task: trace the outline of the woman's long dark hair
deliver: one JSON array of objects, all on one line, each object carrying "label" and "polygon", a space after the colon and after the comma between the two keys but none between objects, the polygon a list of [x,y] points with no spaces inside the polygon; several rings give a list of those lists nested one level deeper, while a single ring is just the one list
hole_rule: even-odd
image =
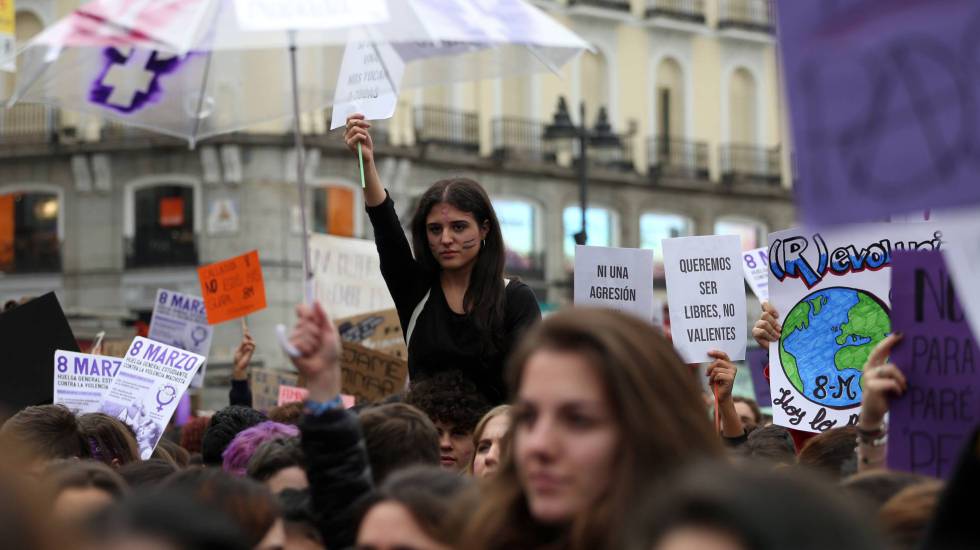
[{"label": "woman's long dark hair", "polygon": [[498,219],[487,194],[480,184],[471,179],[458,177],[437,181],[420,198],[417,209],[412,221],[412,235],[414,252],[418,262],[431,273],[438,273],[442,268],[431,253],[427,236],[426,219],[434,205],[445,202],[459,210],[473,215],[479,227],[486,225],[488,231],[471,273],[469,285],[464,296],[464,308],[471,316],[483,339],[484,348],[488,352],[493,352],[500,348],[505,307],[504,281],[505,249]]}]

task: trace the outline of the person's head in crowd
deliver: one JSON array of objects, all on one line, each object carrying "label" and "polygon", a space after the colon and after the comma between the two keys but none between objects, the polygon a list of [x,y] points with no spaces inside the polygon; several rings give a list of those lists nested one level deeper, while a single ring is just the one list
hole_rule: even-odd
[{"label": "person's head in crowd", "polygon": [[748,467],[737,468],[723,463],[697,463],[677,475],[671,483],[661,491],[647,495],[646,503],[637,505],[642,511],[628,527],[627,550],[839,550],[877,550],[883,548],[873,528],[873,516],[842,496],[832,485],[800,469],[771,469]]},{"label": "person's head in crowd", "polygon": [[170,491],[135,492],[99,513],[88,525],[86,541],[80,550],[250,550],[255,547],[249,543],[242,531],[229,516],[216,508],[197,501],[184,491]]},{"label": "person's head in crowd", "polygon": [[359,413],[359,418],[375,484],[380,485],[393,471],[415,464],[440,465],[440,433],[430,419],[421,411],[415,407],[402,403],[393,403],[368,408]]},{"label": "person's head in crowd", "polygon": [[581,548],[620,548],[623,531],[614,526],[629,517],[639,496],[666,481],[676,469],[698,458],[722,455],[722,445],[710,424],[699,397],[700,385],[671,345],[655,328],[627,314],[603,309],[570,308],[551,315],[529,333],[511,358],[506,377],[515,397],[511,413],[513,438],[509,457],[492,482],[488,484],[467,528],[465,541],[476,541],[479,548],[535,547],[557,544]]},{"label": "person's head in crowd", "polygon": [[271,439],[261,444],[256,450],[248,462],[246,472],[248,477],[265,484],[273,494],[278,494],[287,489],[305,489],[309,486],[304,465],[304,457],[298,436],[285,439]]},{"label": "person's head in crowd", "polygon": [[934,514],[943,486],[942,482],[934,479],[930,479],[906,487],[893,496],[882,505],[878,514],[879,522],[892,550],[913,550],[918,548],[926,532],[928,525]]},{"label": "person's head in crowd", "polygon": [[807,440],[798,455],[798,464],[822,473],[838,481],[847,477],[857,472],[857,461],[856,448],[857,432],[854,426],[846,426],[830,429]]},{"label": "person's head in crowd", "polygon": [[879,469],[875,469],[864,472],[860,472],[849,477],[841,482],[841,486],[851,493],[864,500],[877,510],[888,500],[907,487],[934,479],[924,476],[907,472]]},{"label": "person's head in crowd", "polygon": [[3,311],[8,311],[13,309],[19,305],[17,301],[12,299],[5,301]]},{"label": "person's head in crowd", "polygon": [[453,518],[454,502],[469,486],[468,478],[433,466],[413,466],[397,471],[390,475],[374,494],[361,504],[364,510],[357,535],[357,549],[362,550],[396,550],[407,548],[418,550],[450,550],[459,536],[457,525]]},{"label": "person's head in crowd", "polygon": [[765,461],[775,465],[793,465],[796,461],[795,449],[792,437],[787,429],[779,426],[772,425],[759,427],[749,433],[746,443],[741,447],[740,452],[749,457],[754,461]]},{"label": "person's head in crowd", "polygon": [[198,468],[179,471],[163,482],[163,488],[189,492],[197,501],[206,506],[224,512],[236,523],[245,535],[247,541],[252,548],[276,548],[273,543],[277,541],[281,545],[285,537],[278,504],[273,494],[263,485],[251,479],[238,477],[216,468]]},{"label": "person's head in crowd", "polygon": [[190,462],[190,453],[185,449],[175,442],[165,438],[163,438],[158,442],[158,447],[166,450],[178,468],[186,468]]},{"label": "person's head in crowd", "polygon": [[302,401],[298,401],[274,407],[268,411],[268,418],[269,420],[283,424],[298,425],[303,416],[304,404]]},{"label": "person's head in crowd", "polygon": [[5,422],[0,432],[10,443],[27,450],[42,462],[56,459],[77,458],[89,458],[88,446],[81,434],[77,419],[71,411],[62,405],[40,405],[27,407],[18,412]]},{"label": "person's head in crowd", "polygon": [[17,455],[11,447],[16,445],[7,438],[0,436],[0,449],[5,449],[0,455],[0,547],[27,550],[59,550],[67,546],[62,539],[67,535],[64,529],[51,529],[51,506],[44,493],[37,490],[37,480],[23,473],[30,465],[30,457]]},{"label": "person's head in crowd", "polygon": [[118,472],[131,488],[135,489],[141,487],[152,487],[157,485],[169,476],[178,471],[177,467],[173,462],[161,459],[156,459],[152,458],[145,461],[134,462],[126,465],[119,468]]},{"label": "person's head in crowd", "polygon": [[89,448],[89,453],[92,459],[114,467],[122,466],[140,460],[139,450],[135,437],[129,427],[118,419],[102,413],[91,413],[78,416],[77,421],[81,434]]},{"label": "person's head in crowd", "polygon": [[284,547],[290,550],[322,550],[324,546],[321,534],[318,529],[310,495],[308,490],[301,490],[289,488],[282,491],[277,495],[282,514],[286,536],[286,542]]},{"label": "person's head in crowd", "polygon": [[760,408],[754,399],[742,396],[734,396],[733,401],[735,406],[736,412],[741,420],[744,428],[749,432],[763,425],[763,416]]},{"label": "person's head in crowd", "polygon": [[201,446],[205,431],[210,424],[211,416],[200,416],[191,418],[182,428],[180,435],[180,446],[187,450],[192,455],[196,453],[200,454],[202,450]]},{"label": "person's head in crowd", "polygon": [[158,444],[153,450],[151,455],[151,459],[163,460],[172,464],[176,468],[180,469],[177,461],[166,446]]},{"label": "person's head in crowd", "polygon": [[242,431],[258,424],[266,419],[265,415],[253,408],[237,405],[231,405],[217,412],[212,416],[201,443],[201,450],[203,462],[206,466],[221,466],[223,453],[232,440]]},{"label": "person's head in crowd", "polygon": [[507,405],[500,405],[486,413],[477,425],[474,431],[473,438],[475,449],[474,456],[469,468],[470,473],[480,478],[489,477],[495,474],[500,466],[507,442],[505,438],[511,425],[510,414],[511,407]]},{"label": "person's head in crowd", "polygon": [[229,444],[223,453],[223,462],[222,466],[225,471],[237,476],[245,476],[248,463],[258,447],[265,442],[276,439],[294,438],[299,436],[299,429],[295,426],[269,421],[264,421],[250,428],[241,431]]},{"label": "person's head in crowd", "polygon": [[114,470],[102,462],[91,460],[61,460],[50,463],[43,476],[45,481],[50,484],[51,512],[54,519],[62,525],[78,525],[92,515],[127,494],[128,487],[124,479]]},{"label": "person's head in crowd", "polygon": [[458,471],[464,471],[472,461],[474,450],[472,433],[481,417],[491,408],[490,404],[473,383],[457,370],[449,370],[413,383],[406,398],[406,403],[419,409],[429,417],[437,429],[439,437],[440,465],[445,468]]}]

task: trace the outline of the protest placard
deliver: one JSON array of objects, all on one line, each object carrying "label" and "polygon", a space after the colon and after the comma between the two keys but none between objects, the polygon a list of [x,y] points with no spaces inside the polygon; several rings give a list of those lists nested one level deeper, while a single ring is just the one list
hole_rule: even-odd
[{"label": "protest placard", "polygon": [[673,344],[687,364],[713,361],[707,354],[711,349],[727,353],[732,361],[744,359],[746,343],[746,302],[740,255],[741,249],[740,238],[735,235],[685,237],[662,240],[669,311]]},{"label": "protest placard", "polygon": [[306,388],[286,385],[283,384],[279,386],[277,405],[280,406],[290,403],[303,401],[307,399],[309,393]]},{"label": "protest placard", "polygon": [[253,396],[253,408],[265,412],[278,405],[279,391],[280,386],[298,386],[298,373],[262,367],[252,367],[251,372],[251,388]]},{"label": "protest placard", "polygon": [[769,263],[768,252],[767,248],[763,247],[743,252],[742,256],[743,270],[746,281],[753,292],[761,302],[766,302],[769,298],[768,289]]},{"label": "protest placard", "polygon": [[242,28],[249,31],[319,30],[384,23],[390,16],[386,0],[291,0],[287,2],[280,0],[235,0],[235,9],[238,21]]},{"label": "protest placard", "polygon": [[263,276],[257,250],[245,254],[198,268],[198,274],[204,299],[208,323],[212,325],[247,315],[265,308],[266,301]]},{"label": "protest placard", "polygon": [[769,380],[765,377],[765,370],[768,365],[768,361],[769,349],[755,347],[747,349],[745,360],[747,367],[750,371],[755,399],[760,407],[768,407],[772,406]]},{"label": "protest placard", "polygon": [[358,403],[371,403],[383,399],[404,389],[408,373],[407,361],[351,342],[343,342],[342,367],[342,385],[343,393],[354,396]]},{"label": "protest placard", "polygon": [[101,402],[99,410],[124,422],[134,431],[138,445],[141,458],[146,461],[150,458],[181,398],[188,387],[193,376],[205,358],[200,355],[142,337],[135,337]]},{"label": "protest placard", "polygon": [[892,400],[889,411],[887,461],[889,468],[942,478],[948,477],[963,445],[967,442],[980,416],[980,377],[976,365],[980,352],[961,307],[940,251],[896,253],[892,270],[893,329],[903,334],[903,340],[893,349],[889,360],[905,374],[908,384],[905,395]]},{"label": "protest placard", "polygon": [[862,396],[860,380],[864,364],[873,348],[891,331],[889,312],[890,271],[894,250],[938,249],[942,235],[934,223],[881,223],[857,225],[822,231],[792,229],[770,234],[770,302],[780,315],[782,326],[780,339],[770,344],[770,384],[775,424],[811,432],[822,432],[837,426],[854,425],[857,420]]},{"label": "protest placard", "polygon": [[576,306],[592,306],[609,308],[629,313],[651,323],[654,318],[653,263],[653,251],[644,249],[617,248],[577,245],[575,249],[574,272],[574,302]]},{"label": "protest placard", "polygon": [[334,96],[330,130],[346,125],[346,118],[353,113],[362,113],[367,120],[385,119],[393,116],[397,105],[398,97],[398,88],[404,73],[405,65],[400,56],[388,42],[351,42],[345,48]]},{"label": "protest placard", "polygon": [[394,308],[394,304],[380,271],[380,264],[377,249],[373,240],[346,238],[323,234],[312,234],[309,239],[311,266],[315,279],[315,297],[334,318],[343,318],[365,313]]},{"label": "protest placard", "polygon": [[335,324],[343,340],[360,344],[365,347],[407,360],[407,349],[398,315],[396,309],[388,309],[336,320]]},{"label": "protest placard", "polygon": [[53,292],[33,299],[0,314],[0,348],[2,355],[0,366],[4,382],[0,385],[0,405],[10,414],[24,407],[52,402],[53,396],[54,373],[51,367],[56,350],[80,351],[75,338],[56,296]]},{"label": "protest placard", "polygon": [[[980,202],[980,169],[973,144],[974,130],[980,122],[975,104],[980,82],[967,67],[973,67],[980,3],[971,0],[900,2],[853,0],[842,2],[779,1],[778,10],[780,56],[783,61],[798,178],[795,188],[800,215],[808,222],[829,224],[885,219],[889,214]],[[923,185],[937,185],[935,192],[923,193]]]},{"label": "protest placard", "polygon": [[[210,351],[213,334],[213,329],[208,323],[204,302],[200,297],[164,289],[158,289],[147,338],[207,357]],[[205,359],[191,382],[191,388],[202,388],[207,364]]]},{"label": "protest placard", "polygon": [[98,411],[103,397],[122,362],[119,358],[59,350],[55,351],[54,372],[53,403],[64,405],[76,414],[84,414]]}]

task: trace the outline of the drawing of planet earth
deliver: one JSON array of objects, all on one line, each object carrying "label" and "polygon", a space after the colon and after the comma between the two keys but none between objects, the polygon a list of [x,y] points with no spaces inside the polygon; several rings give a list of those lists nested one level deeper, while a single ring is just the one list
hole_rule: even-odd
[{"label": "drawing of planet earth", "polygon": [[779,352],[782,368],[791,384],[807,399],[819,405],[835,409],[846,409],[861,403],[861,376],[864,365],[873,348],[891,332],[888,307],[874,295],[862,290],[842,287],[830,287],[812,293],[801,300],[789,311],[784,320]]}]

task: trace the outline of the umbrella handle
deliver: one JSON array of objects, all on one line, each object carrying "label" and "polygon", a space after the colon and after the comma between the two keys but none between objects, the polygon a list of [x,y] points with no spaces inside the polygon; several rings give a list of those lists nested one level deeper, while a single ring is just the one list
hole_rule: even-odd
[{"label": "umbrella handle", "polygon": [[287,355],[293,358],[297,358],[301,356],[301,354],[298,349],[293,346],[289,341],[287,335],[287,327],[281,323],[276,326],[277,338],[280,346]]}]

